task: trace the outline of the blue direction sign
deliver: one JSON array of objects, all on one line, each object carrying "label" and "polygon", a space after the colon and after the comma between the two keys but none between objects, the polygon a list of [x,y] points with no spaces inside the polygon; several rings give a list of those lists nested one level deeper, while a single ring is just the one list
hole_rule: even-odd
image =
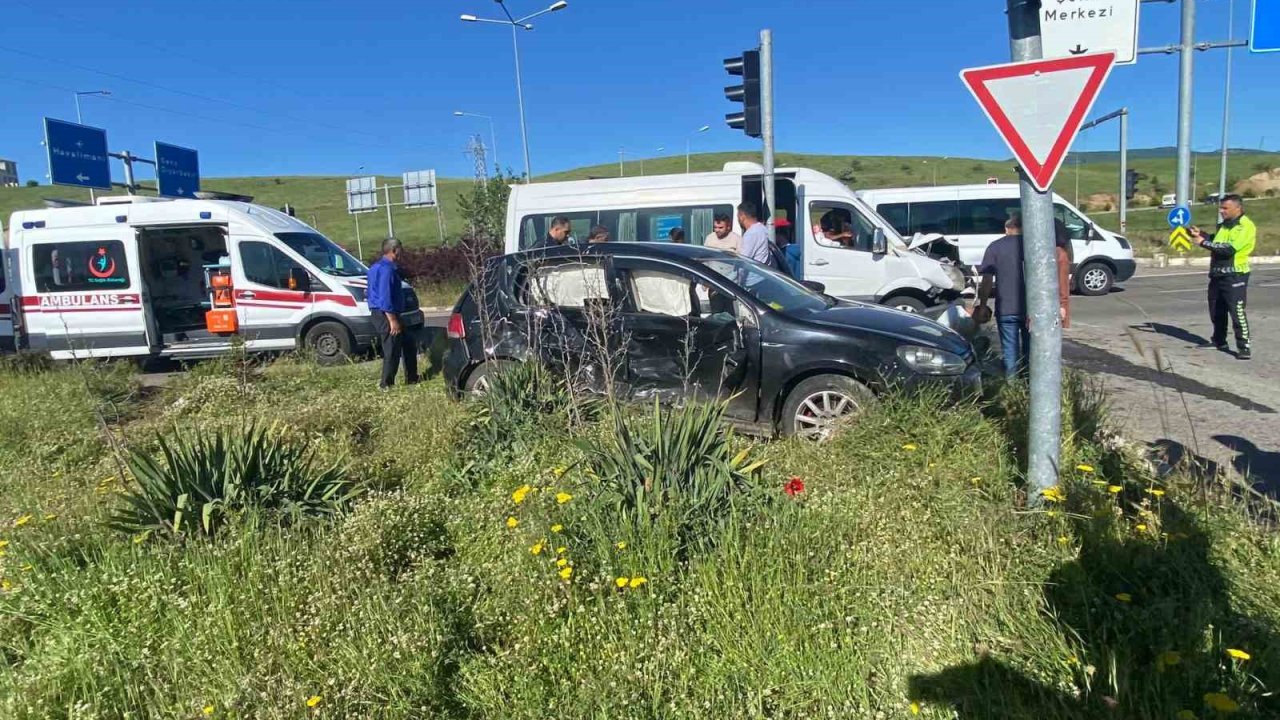
[{"label": "blue direction sign", "polygon": [[159,196],[194,198],[196,193],[200,188],[200,182],[197,151],[157,141],[155,147],[157,189]]},{"label": "blue direction sign", "polygon": [[111,186],[109,159],[105,130],[48,118],[44,118],[44,125],[46,146],[52,183],[57,184],[110,190]]},{"label": "blue direction sign", "polygon": [[1185,206],[1179,206],[1172,209],[1169,213],[1167,218],[1169,226],[1174,229],[1189,225],[1191,220],[1191,211]]},{"label": "blue direction sign", "polygon": [[1280,51],[1280,0],[1254,0],[1250,47],[1253,52],[1259,53]]}]

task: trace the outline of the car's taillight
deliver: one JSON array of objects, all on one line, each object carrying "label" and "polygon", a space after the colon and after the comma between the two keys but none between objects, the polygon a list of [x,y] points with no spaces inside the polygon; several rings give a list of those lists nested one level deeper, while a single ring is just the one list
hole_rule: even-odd
[{"label": "car's taillight", "polygon": [[465,339],[466,335],[465,327],[462,315],[459,313],[453,313],[450,317],[447,326],[447,336],[451,339]]}]

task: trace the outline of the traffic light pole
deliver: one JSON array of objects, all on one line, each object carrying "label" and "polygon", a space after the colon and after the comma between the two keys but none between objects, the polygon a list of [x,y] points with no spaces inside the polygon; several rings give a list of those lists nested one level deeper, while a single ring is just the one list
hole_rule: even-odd
[{"label": "traffic light pole", "polygon": [[[1061,352],[1062,328],[1059,309],[1052,189],[1040,193],[1024,173],[1020,173],[1026,301],[1031,332],[1030,363],[1030,414],[1027,432],[1028,460],[1026,493],[1028,506],[1041,504],[1043,491],[1057,484],[1059,475],[1061,435]],[[1039,60],[1042,56],[1039,16],[1040,0],[1007,0],[1012,60],[1017,61]]]},{"label": "traffic light pole", "polygon": [[763,138],[763,184],[767,218],[766,228],[770,242],[775,242],[775,223],[776,193],[775,180],[773,89],[772,56],[772,30],[766,29],[760,33],[760,79],[761,101],[761,127]]},{"label": "traffic light pole", "polygon": [[1108,114],[1084,124],[1080,128],[1081,132],[1098,126],[1113,119],[1120,118],[1119,163],[1119,181],[1120,185],[1119,202],[1119,221],[1121,234],[1127,231],[1127,211],[1129,191],[1127,154],[1128,146],[1128,116],[1129,112],[1126,107],[1119,110]]}]

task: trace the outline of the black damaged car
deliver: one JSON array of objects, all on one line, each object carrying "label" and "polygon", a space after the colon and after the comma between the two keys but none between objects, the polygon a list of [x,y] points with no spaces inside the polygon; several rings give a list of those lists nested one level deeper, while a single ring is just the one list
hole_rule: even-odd
[{"label": "black damaged car", "polygon": [[444,379],[455,396],[483,392],[490,376],[508,363],[537,361],[570,379],[574,386],[638,400],[657,398],[668,402],[711,397],[727,399],[727,417],[747,431],[825,439],[837,422],[890,389],[942,384],[962,396],[980,391],[980,372],[972,345],[958,333],[921,316],[874,305],[833,299],[769,268],[733,254],[696,246],[649,243],[607,243],[598,245],[535,250],[492,258],[456,304],[448,323],[449,346],[444,361]]}]

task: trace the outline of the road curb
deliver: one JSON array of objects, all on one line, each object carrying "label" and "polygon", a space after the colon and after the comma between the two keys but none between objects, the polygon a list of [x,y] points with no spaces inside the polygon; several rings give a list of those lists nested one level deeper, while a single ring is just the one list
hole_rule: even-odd
[{"label": "road curb", "polygon": [[[1192,258],[1184,257],[1174,257],[1144,258],[1135,258],[1136,266],[1144,268],[1189,267],[1206,268],[1210,266],[1211,259],[1207,257]],[[1250,257],[1250,263],[1260,265],[1280,264],[1280,255],[1272,256]]]}]

